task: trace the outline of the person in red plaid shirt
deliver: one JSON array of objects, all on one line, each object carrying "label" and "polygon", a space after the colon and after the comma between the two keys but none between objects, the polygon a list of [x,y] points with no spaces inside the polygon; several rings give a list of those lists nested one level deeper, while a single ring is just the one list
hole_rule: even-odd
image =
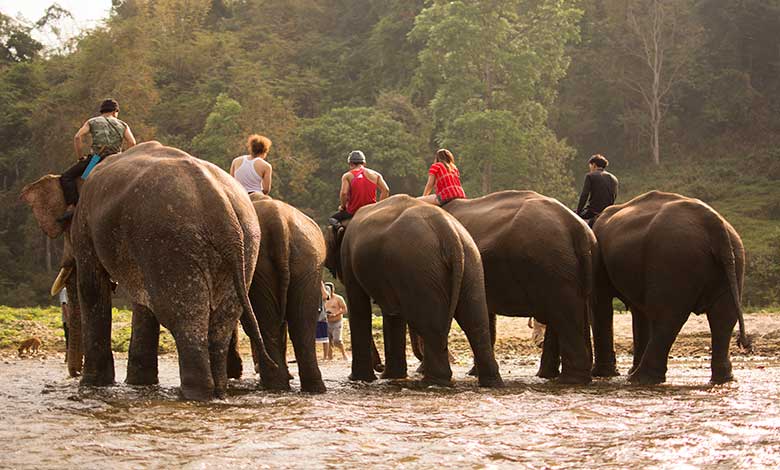
[{"label": "person in red plaid shirt", "polygon": [[[440,149],[436,152],[434,162],[429,170],[429,176],[423,194],[419,199],[425,202],[441,206],[454,199],[461,198],[467,198],[461,184],[459,171],[455,164],[453,153],[446,149]],[[435,195],[431,193],[435,186]]]}]

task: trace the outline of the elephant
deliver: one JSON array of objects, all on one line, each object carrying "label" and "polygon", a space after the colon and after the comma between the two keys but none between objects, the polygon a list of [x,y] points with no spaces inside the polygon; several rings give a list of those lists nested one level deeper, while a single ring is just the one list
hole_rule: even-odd
[{"label": "elephant", "polygon": [[590,382],[592,361],[588,315],[592,288],[592,253],[595,249],[596,241],[591,231],[582,220],[558,201],[531,191],[506,190],[473,199],[454,199],[442,208],[456,218],[470,234],[479,249],[484,270],[487,304],[491,317],[491,340],[495,343],[495,313],[510,316],[532,316],[548,326],[545,338],[545,345],[538,377],[556,378],[560,383],[583,384]]},{"label": "elephant", "polygon": [[749,349],[750,342],[745,333],[744,319],[740,305],[745,265],[745,252],[739,235],[727,221],[708,205],[699,200],[672,193],[653,191],[639,196],[625,203],[609,207],[600,216],[593,227],[598,243],[598,253],[594,260],[595,300],[593,327],[595,356],[594,375],[617,376],[613,337],[613,316],[612,301],[616,296],[631,309],[633,329],[633,366],[629,373],[629,382],[641,384],[665,383],[669,350],[690,313],[706,313],[712,337],[711,381],[716,384],[733,380],[729,351],[729,343],[735,323],[739,322],[739,345]]},{"label": "elephant", "polygon": [[303,392],[325,393],[325,387],[318,365],[315,344],[315,332],[321,298],[322,267],[325,256],[325,244],[322,233],[314,221],[292,206],[265,195],[254,193],[251,198],[263,236],[260,245],[260,254],[251,284],[249,296],[270,356],[280,366],[274,370],[261,366],[261,379],[265,388],[277,390],[290,390],[289,374],[286,364],[287,330],[292,340]]},{"label": "elephant", "polygon": [[[104,386],[114,383],[114,364],[111,349],[111,280],[118,282],[133,301],[132,335],[128,359],[127,383],[136,385],[157,384],[157,353],[160,324],[169,329],[175,339],[179,360],[182,396],[189,400],[204,400],[224,396],[226,389],[226,356],[231,335],[239,319],[252,340],[255,353],[271,367],[275,365],[265,350],[248,296],[248,288],[257,262],[260,232],[256,214],[244,189],[217,166],[156,142],[148,142],[107,158],[95,168],[81,187],[81,197],[72,220],[64,226],[56,220],[66,209],[58,175],[47,175],[23,188],[21,198],[30,205],[39,225],[49,237],[55,238],[64,233],[67,245],[72,247],[73,260],[64,262],[75,270],[80,309],[84,355],[83,385]],[[67,269],[58,276],[59,282],[67,282]]]},{"label": "elephant", "polygon": [[452,374],[447,355],[447,340],[452,318],[456,319],[468,338],[478,366],[478,377],[480,386],[497,387],[503,384],[494,355],[490,338],[481,260],[476,245],[463,227],[451,216],[439,208],[404,195],[396,195],[377,203],[362,207],[349,222],[335,232],[327,227],[325,236],[327,249],[325,264],[344,284],[347,296],[352,349],[352,380],[371,381],[377,379],[372,368],[371,299],[375,300],[382,310],[387,360],[382,378],[403,378],[407,376],[405,350],[405,326],[407,322],[423,339],[427,356],[423,379],[425,383],[450,385]]}]

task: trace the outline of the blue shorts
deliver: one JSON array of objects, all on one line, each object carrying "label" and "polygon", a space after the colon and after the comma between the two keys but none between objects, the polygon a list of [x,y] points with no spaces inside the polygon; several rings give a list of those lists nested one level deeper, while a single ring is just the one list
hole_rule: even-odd
[{"label": "blue shorts", "polygon": [[328,325],[327,321],[319,322],[318,320],[316,328],[316,333],[315,338],[317,343],[326,343],[329,341],[328,336]]}]

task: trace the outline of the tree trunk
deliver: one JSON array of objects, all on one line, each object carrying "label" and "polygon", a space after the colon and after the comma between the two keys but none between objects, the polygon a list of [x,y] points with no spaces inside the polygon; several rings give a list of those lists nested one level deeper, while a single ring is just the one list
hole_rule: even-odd
[{"label": "tree trunk", "polygon": [[483,167],[482,178],[482,195],[488,195],[492,190],[492,163],[490,160],[486,160]]}]

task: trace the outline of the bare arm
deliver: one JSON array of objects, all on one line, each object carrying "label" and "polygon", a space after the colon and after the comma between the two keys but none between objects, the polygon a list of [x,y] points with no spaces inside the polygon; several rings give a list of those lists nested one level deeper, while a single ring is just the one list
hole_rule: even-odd
[{"label": "bare arm", "polygon": [[390,191],[388,186],[386,182],[384,180],[381,174],[378,174],[377,186],[378,184],[380,191],[379,201],[386,199],[390,195]]},{"label": "bare arm", "polygon": [[350,184],[348,177],[348,172],[342,176],[340,192],[339,199],[340,197],[340,203],[339,210],[345,210],[347,206],[349,200]]},{"label": "bare arm", "polygon": [[237,159],[234,159],[231,163],[230,170],[229,172],[231,176],[235,178],[236,164]]},{"label": "bare arm", "polygon": [[430,194],[431,194],[432,191],[435,183],[435,176],[431,174],[429,174],[422,196],[426,196]]},{"label": "bare arm", "polygon": [[83,155],[83,137],[89,133],[89,123],[85,122],[81,128],[77,132],[74,137],[74,148],[76,155],[79,160]]},{"label": "bare arm", "polygon": [[270,193],[271,186],[272,182],[272,168],[270,164],[267,164],[267,167],[262,177],[262,184],[263,188],[262,192],[267,195]]},{"label": "bare arm", "polygon": [[126,146],[125,150],[126,150],[136,145],[136,140],[129,126],[126,126],[125,129],[124,135],[123,137],[126,144]]}]

